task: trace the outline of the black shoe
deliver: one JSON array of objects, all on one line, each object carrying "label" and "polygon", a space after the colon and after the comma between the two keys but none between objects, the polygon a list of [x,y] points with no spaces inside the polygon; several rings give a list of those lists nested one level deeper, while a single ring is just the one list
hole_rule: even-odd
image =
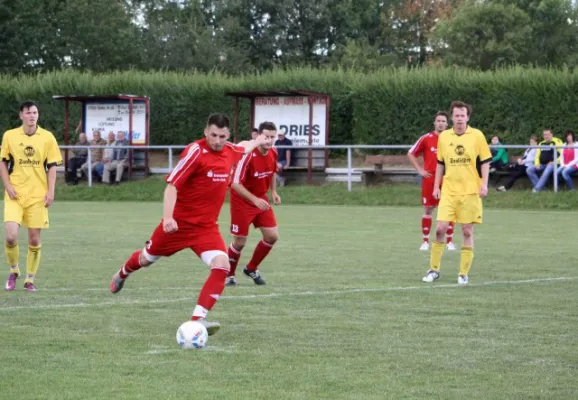
[{"label": "black shoe", "polygon": [[249,270],[245,267],[243,271],[244,275],[245,275],[250,278],[253,279],[254,283],[258,285],[264,285],[265,283],[264,279],[260,276],[260,274],[258,270],[254,271]]}]

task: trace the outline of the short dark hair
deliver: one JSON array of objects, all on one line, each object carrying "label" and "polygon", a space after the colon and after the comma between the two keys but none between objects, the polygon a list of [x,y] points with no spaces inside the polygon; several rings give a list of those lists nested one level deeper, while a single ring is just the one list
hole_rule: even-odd
[{"label": "short dark hair", "polygon": [[21,103],[19,107],[19,111],[21,112],[32,107],[37,107],[38,109],[38,106],[36,102],[30,100],[26,100]]},{"label": "short dark hair", "polygon": [[211,114],[208,119],[207,122],[207,127],[214,125],[218,128],[222,129],[223,128],[228,128],[229,126],[229,119],[225,114],[219,113],[215,113],[217,114]]},{"label": "short dark hair", "polygon": [[259,129],[255,128],[254,129],[253,127],[252,132],[259,132]]},{"label": "short dark hair", "polygon": [[530,140],[532,140],[538,143],[539,141],[537,136],[535,135],[531,135],[530,138]]},{"label": "short dark hair", "polygon": [[258,128],[259,133],[261,133],[265,130],[275,131],[277,130],[276,126],[273,122],[265,121],[259,125],[259,130]]},{"label": "short dark hair", "polygon": [[566,140],[568,136],[571,136],[574,143],[575,139],[575,132],[573,130],[569,129],[565,131],[565,135],[564,137]]},{"label": "short dark hair", "polygon": [[434,119],[434,120],[439,116],[444,116],[446,119],[446,121],[449,121],[449,116],[447,112],[443,111],[439,111],[435,114]]},{"label": "short dark hair", "polygon": [[450,106],[450,114],[453,114],[453,110],[456,108],[466,108],[468,117],[470,116],[472,112],[472,108],[471,105],[468,104],[461,101],[453,101]]}]

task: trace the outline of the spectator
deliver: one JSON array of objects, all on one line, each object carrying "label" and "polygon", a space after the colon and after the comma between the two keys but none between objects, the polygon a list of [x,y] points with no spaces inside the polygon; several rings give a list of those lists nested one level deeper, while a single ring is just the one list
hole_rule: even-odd
[{"label": "spectator", "polygon": [[[78,177],[77,172],[86,161],[88,153],[88,148],[80,148],[72,150],[73,156],[68,161],[66,173],[66,181],[68,185],[78,185]],[[79,133],[79,140],[76,145],[88,146],[89,144],[85,133]]]},{"label": "spectator", "polygon": [[[279,182],[279,186],[285,186],[285,181],[284,171],[291,165],[291,149],[278,149],[277,165],[278,169],[277,175]],[[284,132],[280,131],[278,134],[278,138],[275,142],[274,146],[291,146],[293,145],[292,141],[285,136]]]},{"label": "spectator", "polygon": [[103,152],[103,162],[95,167],[95,170],[100,177],[102,177],[104,173],[104,165],[108,162],[110,162],[113,157],[114,153],[114,149],[113,149],[116,139],[114,132],[111,131],[108,133],[106,147]]},{"label": "spectator", "polygon": [[251,131],[251,136],[252,140],[255,140],[259,134],[259,130],[257,128],[253,128],[252,133]]},{"label": "spectator", "polygon": [[[562,146],[563,144],[559,138],[553,137],[553,132],[549,129],[543,130],[543,141],[539,143],[539,146],[550,146],[550,148],[542,150],[543,149],[538,148],[534,165],[530,167],[526,170],[527,174],[533,185],[533,192],[538,192],[544,189],[553,171],[554,166],[553,165],[555,158],[559,163],[560,149],[555,149],[555,146]],[[538,173],[542,173],[539,179],[538,177]]]},{"label": "spectator", "polygon": [[568,190],[573,191],[574,189],[572,178],[572,175],[578,172],[578,148],[575,142],[575,133],[571,130],[567,130],[565,134],[566,136],[566,143],[565,147],[562,152],[560,159],[560,167],[558,170],[558,174],[563,178],[566,183]]},{"label": "spectator", "polygon": [[507,149],[504,148],[502,140],[497,135],[491,136],[491,145],[496,147],[491,147],[492,160],[490,163],[490,172],[500,171],[506,169],[509,163],[509,159]]},{"label": "spectator", "polygon": [[113,150],[113,154],[109,161],[105,162],[102,180],[103,183],[110,184],[110,175],[112,171],[116,171],[114,184],[119,184],[122,178],[123,173],[128,161],[129,149],[124,146],[129,146],[129,141],[125,137],[124,132],[120,131],[117,134],[117,139],[114,143],[112,150]]},{"label": "spectator", "polygon": [[[517,163],[512,164],[509,169],[511,174],[510,180],[503,186],[498,187],[496,191],[504,192],[511,189],[515,182],[520,178],[527,175],[526,170],[530,167],[534,165],[536,155],[537,151],[537,148],[529,148],[525,150],[525,151],[523,156],[517,160]],[[529,144],[532,146],[536,146],[538,144],[538,140],[537,136],[533,135],[530,138]]]},{"label": "spectator", "polygon": [[[90,169],[98,174],[101,179],[102,177],[102,169],[98,167],[103,163],[103,156],[104,148],[96,148],[91,150],[91,162]],[[101,136],[101,132],[97,130],[93,132],[93,138],[90,142],[90,146],[104,146],[108,144]],[[85,176],[88,176],[88,172],[89,166],[88,167],[88,161],[81,166],[82,171],[84,172]]]}]

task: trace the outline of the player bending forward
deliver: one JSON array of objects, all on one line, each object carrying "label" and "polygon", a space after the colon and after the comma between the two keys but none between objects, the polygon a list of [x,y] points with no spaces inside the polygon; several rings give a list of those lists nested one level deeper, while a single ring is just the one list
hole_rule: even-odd
[{"label": "player bending forward", "polygon": [[249,154],[245,155],[237,165],[233,177],[230,200],[231,224],[230,230],[233,237],[233,241],[228,250],[229,259],[231,266],[226,286],[236,286],[235,272],[249,233],[249,228],[251,224],[260,229],[262,234],[262,239],[255,248],[252,258],[242,272],[258,285],[266,284],[259,272],[258,267],[271,250],[278,239],[278,230],[275,215],[267,197],[267,191],[271,189],[271,197],[274,204],[279,205],[281,200],[276,191],[277,151],[271,146],[276,136],[276,126],[271,122],[262,122],[258,128],[259,135],[267,137],[267,141]]},{"label": "player bending forward", "polygon": [[[467,125],[471,112],[471,107],[465,103],[454,101],[451,105],[450,111],[454,128],[446,130],[440,134],[437,155],[438,165],[436,170],[433,196],[441,199],[437,216],[436,239],[432,244],[430,256],[430,267],[423,279],[424,282],[432,282],[440,277],[440,266],[444,248],[443,239],[450,220],[461,224],[463,237],[458,280],[458,285],[467,285],[469,281],[468,274],[472,264],[474,255],[473,250],[474,244],[473,225],[482,223],[482,197],[486,197],[488,189],[489,163],[493,158],[483,133]],[[440,193],[440,186],[443,177],[443,186]]]},{"label": "player bending forward", "polygon": [[227,141],[230,135],[228,118],[222,114],[213,114],[208,119],[204,132],[205,138],[189,144],[182,154],[179,163],[166,178],[167,186],[164,193],[163,210],[163,218],[142,250],[135,251],[113,277],[110,286],[111,293],[118,293],[131,273],[150,265],[162,257],[168,257],[188,247],[210,267],[210,274],[200,292],[197,303],[192,314],[192,320],[200,320],[208,330],[209,335],[213,335],[220,327],[219,323],[205,321],[208,311],[211,310],[222,293],[230,266],[226,246],[218,228],[217,219],[225,199],[231,171],[233,167],[245,153],[249,153],[258,146],[266,144],[269,139],[262,134],[258,139],[240,143],[236,146]]},{"label": "player bending forward", "polygon": [[[432,224],[433,209],[439,205],[439,199],[434,198],[433,194],[436,168],[437,166],[437,153],[439,134],[447,129],[449,117],[446,112],[440,111],[435,115],[434,122],[434,131],[424,135],[412,146],[408,153],[408,158],[422,178],[422,202],[424,209],[424,214],[421,221],[423,240],[420,250],[427,251],[430,249],[429,236]],[[454,223],[450,222],[447,229],[446,236],[446,248],[451,251],[457,250],[452,240],[453,240]],[[423,156],[423,167],[420,166],[417,159],[421,153]]]}]

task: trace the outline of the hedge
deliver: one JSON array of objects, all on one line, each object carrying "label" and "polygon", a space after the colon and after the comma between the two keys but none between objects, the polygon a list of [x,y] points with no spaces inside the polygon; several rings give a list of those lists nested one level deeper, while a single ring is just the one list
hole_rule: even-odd
[{"label": "hedge", "polygon": [[[41,114],[41,125],[52,130],[62,141],[64,124],[64,103],[52,99],[52,95],[126,93],[151,96],[151,132],[152,144],[185,144],[201,136],[206,118],[211,112],[224,112],[232,116],[233,99],[224,95],[226,91],[243,90],[274,90],[301,89],[328,93],[331,97],[330,144],[356,143],[361,144],[411,144],[418,136],[431,129],[433,116],[437,111],[447,109],[452,100],[457,99],[473,104],[472,125],[484,131],[487,135],[498,134],[504,137],[506,143],[527,143],[529,134],[540,134],[543,128],[551,126],[560,137],[565,129],[578,127],[578,79],[572,70],[556,70],[515,68],[490,72],[480,72],[458,69],[386,69],[368,74],[353,71],[302,69],[278,70],[263,74],[234,77],[215,74],[128,71],[105,74],[82,73],[73,71],[64,71],[14,77],[0,76],[0,129],[5,130],[18,124],[17,106],[24,98],[39,101]],[[249,104],[242,100],[240,132],[248,134]],[[76,126],[81,108],[72,104],[71,125]]]}]

